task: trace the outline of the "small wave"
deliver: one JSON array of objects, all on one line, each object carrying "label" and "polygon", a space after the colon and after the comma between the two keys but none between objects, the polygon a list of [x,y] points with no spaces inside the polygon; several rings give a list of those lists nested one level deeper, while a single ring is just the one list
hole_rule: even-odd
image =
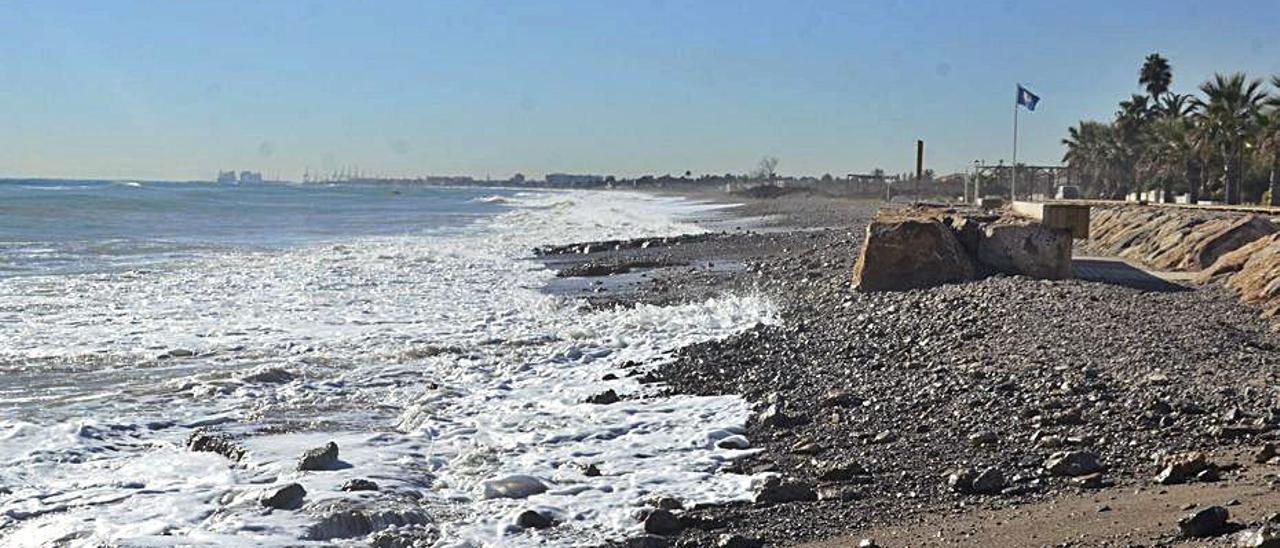
[{"label": "small wave", "polygon": [[509,199],[505,197],[496,195],[490,195],[492,196],[487,196],[473,199],[472,202],[479,203],[504,204],[510,203]]}]

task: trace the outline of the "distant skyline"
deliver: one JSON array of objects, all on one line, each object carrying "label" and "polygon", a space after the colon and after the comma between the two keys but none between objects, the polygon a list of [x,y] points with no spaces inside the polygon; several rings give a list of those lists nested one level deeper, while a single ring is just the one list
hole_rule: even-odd
[{"label": "distant skyline", "polygon": [[1019,159],[1027,163],[1059,163],[1066,128],[1081,119],[1110,119],[1119,100],[1139,91],[1136,72],[1147,53],[1160,52],[1174,65],[1174,91],[1188,93],[1215,72],[1244,71],[1257,78],[1280,73],[1280,2],[1271,1],[873,2],[644,1],[638,2],[217,1],[47,2],[8,0],[0,14],[0,176],[209,180],[220,170],[252,170],[289,179],[348,167],[384,176],[453,175],[500,178],[562,172],[620,175],[747,172],[765,155],[777,157],[781,174],[812,175],[911,170],[916,138],[926,140],[926,166],[941,174],[965,170],[976,159],[1009,161],[1015,84],[1021,82],[1043,99],[1035,112],[1021,116]]}]

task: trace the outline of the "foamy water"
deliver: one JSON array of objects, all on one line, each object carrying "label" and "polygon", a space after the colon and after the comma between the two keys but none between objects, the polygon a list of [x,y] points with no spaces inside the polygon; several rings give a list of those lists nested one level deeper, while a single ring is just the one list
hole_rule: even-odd
[{"label": "foamy water", "polygon": [[[704,206],[628,193],[583,191],[509,195],[487,200],[511,208],[453,233],[366,237],[259,251],[214,253],[174,267],[0,278],[0,371],[7,379],[0,394],[0,485],[13,492],[0,495],[0,542],[16,546],[124,544],[129,546],[365,544],[366,536],[319,540],[314,526],[329,508],[361,503],[423,513],[440,534],[439,545],[589,545],[638,533],[634,512],[657,495],[671,495],[692,503],[746,498],[754,477],[716,473],[741,451],[714,448],[715,440],[741,431],[749,410],[739,397],[660,397],[620,371],[624,363],[656,364],[676,348],[777,321],[773,306],[757,295],[731,295],[686,305],[587,311],[571,300],[539,291],[554,274],[529,258],[531,247],[549,243],[696,232],[698,228],[679,219]],[[215,454],[188,452],[181,444],[193,429],[204,426],[240,436],[249,453],[238,466]],[[483,481],[516,474],[537,476],[551,489],[525,499],[483,499]],[[306,506],[296,511],[265,511],[256,501],[264,488],[295,481],[307,489]],[[336,440],[346,467],[335,471],[297,473],[295,462],[304,449]],[[514,529],[515,514],[535,508],[563,523],[545,532]],[[346,493],[337,488],[349,478],[374,479],[379,492]],[[581,401],[610,387],[627,398],[607,407]],[[597,464],[603,475],[586,478],[579,466]]]}]

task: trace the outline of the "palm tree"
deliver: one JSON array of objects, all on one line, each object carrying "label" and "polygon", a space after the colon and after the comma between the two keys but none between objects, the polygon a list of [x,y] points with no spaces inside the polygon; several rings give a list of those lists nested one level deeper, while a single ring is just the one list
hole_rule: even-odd
[{"label": "palm tree", "polygon": [[1160,115],[1182,117],[1191,115],[1196,109],[1195,99],[1192,95],[1186,94],[1168,93],[1162,96],[1155,108]]},{"label": "palm tree", "polygon": [[1155,52],[1147,56],[1139,73],[1139,84],[1145,88],[1154,103],[1168,90],[1172,82],[1172,70],[1167,59]]},{"label": "palm tree", "polygon": [[[1259,143],[1259,152],[1267,157],[1265,161],[1269,161],[1269,179],[1268,190],[1270,206],[1280,206],[1280,151],[1280,94],[1270,96],[1265,101],[1267,110],[1262,120]],[[1272,77],[1271,85],[1280,91],[1280,74]]]},{"label": "palm tree", "polygon": [[1224,165],[1225,198],[1228,204],[1240,204],[1240,185],[1242,177],[1243,152],[1247,137],[1251,136],[1257,128],[1259,110],[1266,95],[1261,89],[1261,80],[1249,80],[1242,72],[1229,75],[1215,74],[1213,78],[1199,87],[1206,97],[1197,104],[1202,111],[1202,129],[1220,154]]},{"label": "palm tree", "polygon": [[1160,181],[1162,198],[1163,203],[1173,203],[1174,182],[1184,183],[1190,190],[1193,186],[1194,178],[1199,176],[1198,160],[1199,152],[1193,136],[1193,123],[1187,116],[1162,116],[1151,123],[1147,147],[1144,152],[1142,161],[1148,171]]}]

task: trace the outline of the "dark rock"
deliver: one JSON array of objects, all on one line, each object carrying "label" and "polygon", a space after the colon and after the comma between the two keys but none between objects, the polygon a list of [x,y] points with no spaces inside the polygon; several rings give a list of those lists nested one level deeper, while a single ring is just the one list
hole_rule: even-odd
[{"label": "dark rock", "polygon": [[197,452],[212,452],[223,456],[233,461],[240,461],[247,452],[228,435],[201,430],[197,430],[187,437],[186,445],[189,450]]},{"label": "dark rock", "polygon": [[278,368],[268,368],[253,372],[241,378],[242,382],[251,383],[276,384],[282,384],[290,382],[296,378],[294,374],[288,371]]},{"label": "dark rock", "polygon": [[379,490],[379,486],[374,482],[370,480],[359,478],[354,478],[344,482],[340,488],[343,491],[353,492],[356,491],[375,491]]},{"label": "dark rock", "polygon": [[527,510],[517,515],[516,522],[517,527],[524,529],[544,529],[552,527],[555,522],[550,518],[535,510]]},{"label": "dark rock", "polygon": [[948,486],[952,491],[963,494],[968,494],[973,493],[973,482],[976,477],[976,473],[972,470],[967,468],[962,468],[951,472],[946,478],[946,482]]},{"label": "dark rock", "polygon": [[322,515],[319,521],[309,527],[306,534],[306,539],[313,540],[349,539],[367,536],[374,532],[392,528],[405,528],[411,526],[430,524],[429,518],[420,511],[409,509],[399,510],[367,507],[363,506],[348,507],[342,506],[343,502],[337,502],[320,511]]},{"label": "dark rock", "polygon": [[813,464],[817,472],[817,476],[820,481],[832,481],[839,482],[848,481],[860,476],[870,476],[868,470],[857,461],[852,459],[847,459],[836,461],[815,461]]},{"label": "dark rock", "polygon": [[260,496],[259,501],[262,506],[278,509],[291,510],[296,509],[301,506],[303,500],[306,495],[306,491],[300,484],[294,483],[290,483],[285,485],[269,489]]},{"label": "dark rock", "polygon": [[649,534],[669,536],[674,535],[680,532],[682,528],[680,520],[671,511],[662,509],[654,509],[644,513],[642,520],[644,531]]},{"label": "dark rock", "polygon": [[627,539],[624,544],[624,548],[668,548],[671,544],[670,540],[663,536],[651,535],[647,534]]},{"label": "dark rock", "polygon": [[994,444],[998,440],[998,436],[995,432],[989,431],[980,431],[969,436],[968,440],[972,446],[982,446]]},{"label": "dark rock", "polygon": [[766,482],[754,499],[759,503],[785,503],[817,500],[817,494],[809,483],[797,481],[785,481],[777,478],[773,478]]},{"label": "dark rock", "polygon": [[331,470],[335,468],[338,462],[339,450],[336,442],[330,441],[324,446],[311,449],[305,452],[298,462],[297,469],[301,471],[314,471]]},{"label": "dark rock", "polygon": [[599,469],[596,464],[592,463],[588,463],[582,467],[582,472],[584,476],[589,477],[598,477],[602,475]]},{"label": "dark rock", "polygon": [[1266,463],[1277,456],[1277,448],[1275,443],[1266,443],[1254,454],[1254,461],[1257,463]]},{"label": "dark rock", "polygon": [[621,399],[617,393],[613,389],[609,389],[601,393],[588,397],[585,401],[586,403],[602,405],[607,405],[619,402]]},{"label": "dark rock", "polygon": [[993,467],[984,470],[975,477],[972,481],[972,492],[980,494],[998,494],[1006,487],[1006,480],[1002,471]]},{"label": "dark rock", "polygon": [[833,389],[824,394],[820,402],[823,407],[855,407],[862,404],[862,399],[847,391],[837,389]]},{"label": "dark rock", "polygon": [[1229,511],[1225,508],[1220,506],[1211,506],[1200,510],[1192,512],[1179,519],[1177,523],[1179,530],[1183,536],[1197,538],[1216,536],[1228,532]]}]

